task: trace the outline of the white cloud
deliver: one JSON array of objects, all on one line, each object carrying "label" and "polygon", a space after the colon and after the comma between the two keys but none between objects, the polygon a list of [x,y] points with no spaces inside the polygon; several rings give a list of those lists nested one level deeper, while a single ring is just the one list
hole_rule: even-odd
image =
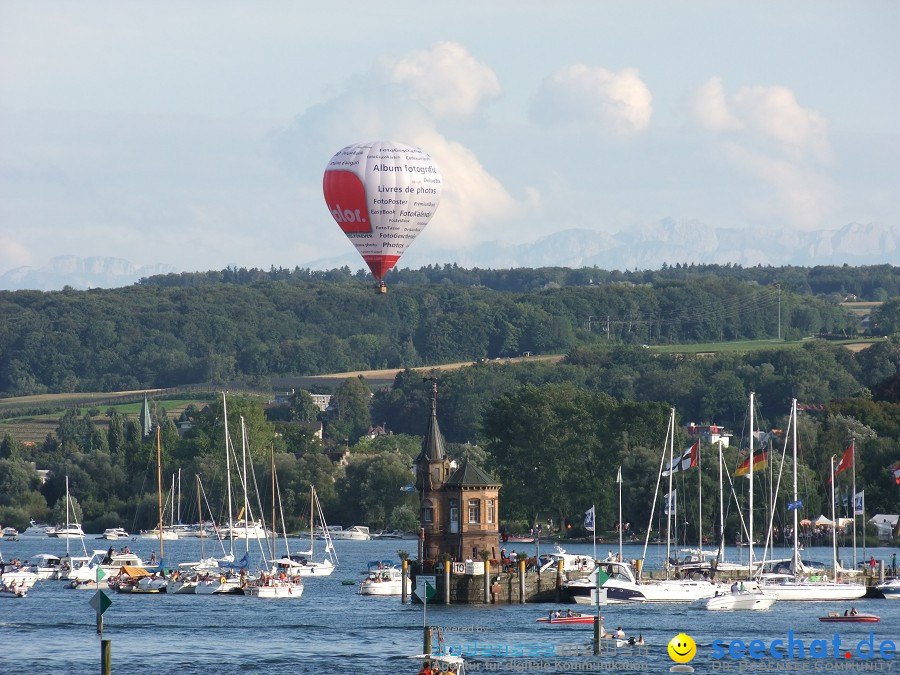
[{"label": "white cloud", "polygon": [[735,131],[741,128],[742,124],[729,111],[721,78],[714,77],[699,87],[694,94],[692,102],[692,111],[698,123],[703,129],[713,132]]},{"label": "white cloud", "polygon": [[720,77],[715,77],[697,88],[691,100],[691,112],[694,120],[701,129],[709,133],[714,148],[727,163],[764,186],[766,193],[761,199],[758,193],[746,203],[754,217],[783,223],[803,230],[818,227],[828,221],[835,204],[834,185],[825,172],[833,160],[825,120],[817,111],[802,107],[791,90],[782,86],[744,86],[728,97]]},{"label": "white cloud", "polygon": [[583,127],[603,136],[627,137],[646,130],[650,123],[652,115],[652,95],[635,68],[627,68],[615,74],[601,67],[591,67],[581,64],[575,64],[558,71],[543,81],[532,104],[531,115],[534,121],[551,124],[569,124]]},{"label": "white cloud", "polygon": [[33,257],[27,248],[14,240],[6,238],[0,238],[0,271],[33,264]]},{"label": "white cloud", "polygon": [[417,50],[400,58],[386,57],[379,61],[378,68],[383,70],[389,81],[403,86],[411,98],[419,102],[433,115],[439,118],[456,118],[469,116],[485,101],[498,97],[502,90],[496,75],[490,67],[477,61],[462,45],[451,42],[439,42],[428,50]]}]

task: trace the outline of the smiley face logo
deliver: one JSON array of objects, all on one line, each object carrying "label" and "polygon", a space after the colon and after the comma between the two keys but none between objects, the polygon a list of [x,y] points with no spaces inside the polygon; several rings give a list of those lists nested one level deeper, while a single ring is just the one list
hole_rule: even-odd
[{"label": "smiley face logo", "polygon": [[668,652],[672,660],[678,663],[686,663],[692,660],[696,654],[696,644],[691,637],[683,633],[678,633],[668,644]]}]

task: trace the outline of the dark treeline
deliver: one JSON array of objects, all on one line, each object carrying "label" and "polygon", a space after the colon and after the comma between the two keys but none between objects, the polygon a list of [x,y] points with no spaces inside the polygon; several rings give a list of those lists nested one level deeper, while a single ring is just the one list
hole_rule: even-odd
[{"label": "dark treeline", "polygon": [[[462,268],[455,264],[431,265],[417,269],[394,269],[385,277],[388,284],[450,284],[466,286],[482,286],[495,290],[518,293],[555,287],[600,285],[614,283],[649,284],[713,277],[766,286],[781,284],[786,291],[806,295],[834,295],[843,298],[854,294],[859,301],[881,301],[900,295],[900,267],[885,265],[851,267],[847,266],[782,267],[676,263],[657,270],[618,271],[589,267],[575,269],[561,267],[498,269]],[[254,268],[227,268],[220,271],[160,275],[142,279],[140,284],[164,287],[190,287],[224,283],[244,285],[267,281],[294,283],[320,282],[335,283],[372,279],[364,269],[354,271],[346,267],[324,271],[296,267],[292,269],[271,267],[268,271]]]},{"label": "dark treeline", "polygon": [[[166,276],[127,288],[51,292],[0,292],[0,391],[4,396],[83,391],[115,391],[241,380],[266,386],[267,377],[403,367],[532,354],[565,353],[578,346],[601,342],[638,345],[769,339],[795,340],[819,333],[855,335],[859,319],[838,305],[838,297],[787,290],[796,284],[771,272],[783,289],[724,273],[726,266],[715,271],[663,269],[653,281],[617,279],[620,273],[588,278],[557,283],[553,273],[576,275],[581,272],[553,270],[468,271],[456,268],[435,271],[441,283],[430,283],[427,269],[416,273],[426,277],[422,283],[395,283],[387,295],[377,295],[364,279],[327,281],[328,273],[306,273],[313,279],[300,280],[292,273],[229,270],[219,273]],[[531,286],[541,290],[508,291],[461,283],[483,274],[499,281],[506,274],[512,286]],[[879,290],[894,283],[894,268],[886,268]],[[806,285],[815,274],[793,270]]]}]

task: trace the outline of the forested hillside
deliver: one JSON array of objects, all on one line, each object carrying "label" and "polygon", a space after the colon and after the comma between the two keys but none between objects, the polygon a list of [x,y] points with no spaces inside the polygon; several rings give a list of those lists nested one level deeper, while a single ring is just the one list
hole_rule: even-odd
[{"label": "forested hillside", "polygon": [[[264,383],[272,375],[299,375],[414,366],[534,353],[565,353],[577,346],[595,343],[657,344],[770,339],[794,340],[819,333],[855,334],[859,321],[832,297],[789,290],[789,274],[781,289],[733,274],[685,268],[677,273],[663,269],[650,281],[634,282],[612,273],[578,280],[571,273],[566,283],[549,280],[551,270],[487,272],[453,269],[443,272],[439,283],[412,283],[396,283],[387,295],[376,295],[364,280],[313,280],[285,272],[227,271],[213,284],[208,279],[216,274],[156,278],[139,285],[119,289],[49,292],[0,292],[0,392],[7,396],[54,392],[125,390],[241,380]],[[494,290],[483,285],[465,285],[486,275],[498,283],[503,276],[519,280],[511,285],[535,290]],[[885,276],[884,285],[893,284],[892,267]]]}]

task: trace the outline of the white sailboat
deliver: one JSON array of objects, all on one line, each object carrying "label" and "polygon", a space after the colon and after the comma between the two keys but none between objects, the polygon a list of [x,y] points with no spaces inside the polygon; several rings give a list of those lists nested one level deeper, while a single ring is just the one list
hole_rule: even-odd
[{"label": "white sailboat", "polygon": [[[310,484],[310,512],[309,529],[310,539],[309,550],[297,552],[290,555],[290,559],[299,565],[293,569],[296,573],[304,577],[321,577],[330,575],[335,569],[338,561],[329,529],[326,524],[317,493],[314,486]],[[323,537],[325,542],[323,559],[318,562],[315,558],[315,547],[316,531],[314,517],[317,513]]]},{"label": "white sailboat", "polygon": [[[833,580],[811,578],[800,560],[798,532],[799,528],[799,508],[793,508],[793,555],[791,567],[794,577],[777,582],[760,583],[760,589],[779,600],[792,601],[822,601],[853,600],[863,597],[867,591],[865,585],[857,583],[843,583]],[[792,502],[799,506],[797,479],[797,401],[793,398],[791,411],[790,426],[792,434],[793,482]],[[832,477],[832,520],[834,520],[834,457],[832,457],[831,467]],[[833,528],[833,560],[834,570],[838,569],[836,547],[834,543],[835,536]]]},{"label": "white sailboat", "polygon": [[[300,565],[289,558],[282,558],[272,561],[272,566],[269,571],[261,573],[259,577],[247,583],[243,590],[245,595],[264,599],[287,598],[296,600],[301,598],[304,588],[300,575],[296,571]],[[275,512],[276,496],[278,494],[278,504],[281,505],[280,495],[277,484],[273,448],[272,455],[272,520],[273,530],[277,522]],[[281,516],[285,550],[289,550],[283,510]],[[274,559],[276,548],[275,535],[273,535],[270,553]]]}]

